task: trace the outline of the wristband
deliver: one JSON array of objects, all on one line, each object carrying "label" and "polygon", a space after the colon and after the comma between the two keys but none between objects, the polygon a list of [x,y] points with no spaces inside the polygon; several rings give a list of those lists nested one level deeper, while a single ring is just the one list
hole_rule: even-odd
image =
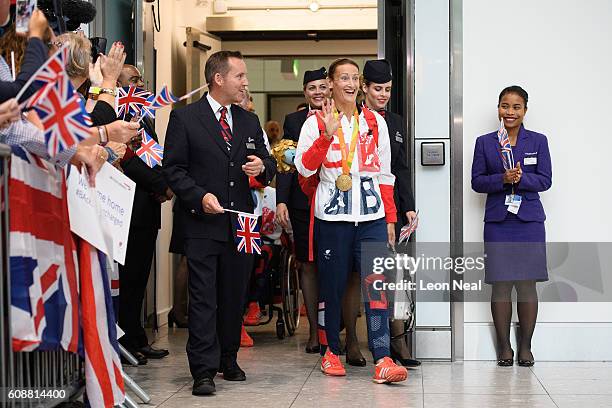
[{"label": "wristband", "polygon": [[108,137],[106,129],[106,126],[99,126],[97,127],[100,139],[100,143],[107,143],[108,141]]},{"label": "wristband", "polygon": [[96,86],[91,86],[89,89],[88,93],[91,94],[95,95],[99,95],[101,91],[101,88]]},{"label": "wristband", "polygon": [[113,97],[116,96],[116,90],[113,88],[101,88],[100,90],[100,94],[107,94],[113,96]]}]

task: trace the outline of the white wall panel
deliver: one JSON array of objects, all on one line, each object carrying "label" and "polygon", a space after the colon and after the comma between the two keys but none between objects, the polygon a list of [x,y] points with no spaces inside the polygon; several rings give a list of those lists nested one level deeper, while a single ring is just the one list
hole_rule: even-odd
[{"label": "white wall panel", "polygon": [[[415,188],[416,206],[419,211],[420,224],[417,233],[417,242],[450,242],[450,182],[449,85],[449,5],[448,0],[415,0],[414,32],[415,78],[414,88],[415,110],[414,116],[415,136],[414,150],[415,154]],[[425,332],[417,332],[416,350],[419,357],[426,358],[450,358],[450,332]],[[446,302],[420,302],[417,292],[417,327],[450,327],[450,304]],[[445,166],[421,166],[420,161],[421,143],[425,140],[445,143]]]},{"label": "white wall panel", "polygon": [[425,138],[433,138],[437,139],[449,137],[449,13],[449,5],[448,0],[415,0],[415,7],[415,135],[416,139]]}]

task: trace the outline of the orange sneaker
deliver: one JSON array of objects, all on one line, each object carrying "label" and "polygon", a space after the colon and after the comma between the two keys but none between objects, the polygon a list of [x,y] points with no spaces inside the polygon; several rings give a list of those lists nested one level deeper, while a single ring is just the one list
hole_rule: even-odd
[{"label": "orange sneaker", "polygon": [[336,376],[345,376],[346,372],[338,356],[333,353],[328,349],[325,354],[322,358],[321,363],[321,370],[325,375]]},{"label": "orange sneaker", "polygon": [[386,383],[400,382],[406,380],[408,375],[407,369],[405,367],[396,365],[390,357],[384,357],[382,361],[376,364],[375,373],[373,378],[373,382],[381,384]]},{"label": "orange sneaker", "polygon": [[247,313],[244,319],[244,326],[256,326],[260,324],[261,316],[261,311],[258,302],[250,302],[249,304]]},{"label": "orange sneaker", "polygon": [[253,339],[250,337],[246,330],[244,325],[242,325],[241,333],[240,346],[243,347],[253,347],[254,343]]}]

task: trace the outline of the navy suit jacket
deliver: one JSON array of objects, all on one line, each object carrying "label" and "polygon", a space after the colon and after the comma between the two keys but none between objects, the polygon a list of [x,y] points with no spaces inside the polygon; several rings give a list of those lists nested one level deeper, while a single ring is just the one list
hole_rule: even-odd
[{"label": "navy suit jacket", "polygon": [[[513,148],[513,152],[515,163],[520,162],[523,172],[520,182],[515,187],[515,194],[522,195],[522,201],[517,217],[523,221],[534,221],[543,222],[546,218],[544,210],[538,193],[547,190],[552,186],[552,165],[546,136],[526,129],[521,125],[516,144]],[[484,219],[485,222],[496,222],[503,221],[508,213],[505,203],[505,196],[511,193],[511,184],[503,184],[504,170],[501,157],[499,144],[496,131],[477,138],[474,151],[471,185],[473,190],[480,193],[487,193],[486,207]],[[535,157],[537,164],[525,164],[525,158],[530,158],[531,163]]]}]

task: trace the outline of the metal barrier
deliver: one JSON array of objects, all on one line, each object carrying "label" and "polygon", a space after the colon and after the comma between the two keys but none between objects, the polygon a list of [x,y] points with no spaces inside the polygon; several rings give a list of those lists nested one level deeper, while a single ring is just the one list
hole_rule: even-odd
[{"label": "metal barrier", "polygon": [[0,243],[2,252],[2,259],[0,263],[0,337],[2,341],[0,348],[0,407],[51,407],[60,404],[61,402],[78,398],[84,389],[85,381],[84,363],[78,355],[61,350],[55,351],[13,352],[11,338],[10,275],[8,250],[9,242],[8,173],[8,164],[11,153],[10,147],[0,143],[0,157],[2,172],[2,207]]}]

